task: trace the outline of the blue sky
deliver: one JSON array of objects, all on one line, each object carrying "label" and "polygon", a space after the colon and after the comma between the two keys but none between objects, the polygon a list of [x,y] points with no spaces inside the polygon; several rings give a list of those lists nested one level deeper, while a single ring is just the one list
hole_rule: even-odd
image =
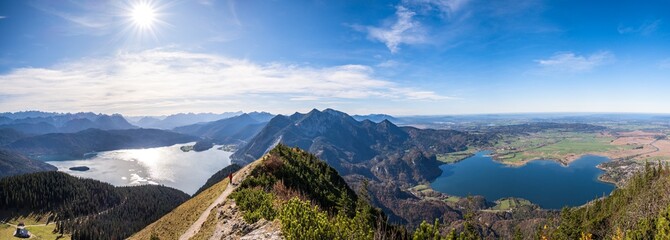
[{"label": "blue sky", "polygon": [[[0,111],[40,110],[51,111],[88,111],[134,115],[157,115],[181,112],[268,111],[276,113],[289,113],[317,108],[333,108],[352,113],[385,113],[401,115],[542,112],[641,112],[670,113],[670,3],[666,1],[545,1],[510,0],[322,1],[146,0],[124,1],[8,1],[0,1],[0,85]],[[133,13],[138,6],[150,6],[154,19],[142,28]]]}]

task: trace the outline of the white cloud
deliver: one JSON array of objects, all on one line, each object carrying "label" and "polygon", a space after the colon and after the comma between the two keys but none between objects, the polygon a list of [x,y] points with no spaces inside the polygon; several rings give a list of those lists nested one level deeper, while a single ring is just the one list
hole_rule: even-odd
[{"label": "white cloud", "polygon": [[571,52],[557,53],[547,59],[539,60],[534,61],[541,66],[547,69],[553,70],[575,72],[586,71],[591,70],[596,67],[607,64],[612,62],[615,58],[613,54],[607,51],[601,51],[592,54],[588,56],[582,55],[577,55]]},{"label": "white cloud", "polygon": [[1,110],[37,109],[67,111],[89,111],[139,113],[169,108],[168,112],[187,111],[197,108],[210,107],[205,111],[214,111],[221,106],[247,106],[251,104],[255,106],[288,100],[301,101],[330,101],[340,99],[360,100],[375,99],[408,100],[439,100],[448,98],[434,92],[411,88],[389,81],[375,78],[372,67],[360,65],[346,65],[319,68],[307,66],[278,63],[260,64],[246,60],[229,58],[218,55],[156,49],[132,53],[121,53],[105,58],[86,58],[46,68],[22,68],[13,70],[0,76],[0,96],[4,96],[0,104]]},{"label": "white cloud", "polygon": [[0,16],[0,19],[4,19],[8,17],[5,16]]},{"label": "white cloud", "polygon": [[427,28],[423,26],[416,16],[421,15],[430,15],[435,12],[445,17],[451,17],[457,12],[462,10],[471,0],[404,0],[397,6],[393,18],[380,26],[365,26],[353,25],[354,29],[362,32],[366,32],[368,39],[384,43],[392,53],[397,53],[400,49],[400,45],[410,45],[426,43],[428,36]]},{"label": "white cloud", "polygon": [[400,62],[393,60],[386,60],[376,65],[377,67],[386,68],[391,68],[396,67],[400,65]]},{"label": "white cloud", "polygon": [[425,42],[425,32],[419,22],[413,19],[416,13],[402,6],[397,6],[395,15],[396,19],[393,24],[387,24],[387,26],[377,27],[367,27],[366,30],[370,39],[379,41],[384,43],[392,53],[396,53],[398,51],[401,44],[415,44]]}]

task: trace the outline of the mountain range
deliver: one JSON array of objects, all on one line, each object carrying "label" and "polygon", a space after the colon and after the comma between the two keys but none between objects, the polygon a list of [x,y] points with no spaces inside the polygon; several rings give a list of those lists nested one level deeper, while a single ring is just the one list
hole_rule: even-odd
[{"label": "mountain range", "polygon": [[257,114],[255,115],[245,113],[237,116],[205,123],[201,123],[178,127],[173,129],[176,132],[196,136],[207,139],[212,139],[213,142],[219,144],[230,144],[243,145],[257,134],[267,123],[266,117]]},{"label": "mountain range", "polygon": [[74,133],[53,133],[24,138],[11,143],[4,147],[24,154],[32,158],[47,160],[57,160],[82,158],[86,153],[122,149],[157,147],[189,142],[198,141],[198,137],[191,136],[157,129],[137,129],[115,130],[89,129]]},{"label": "mountain range", "polygon": [[119,114],[114,114],[110,115],[90,113],[51,113],[33,111],[29,112],[7,113],[0,114],[0,129],[12,129],[25,134],[36,135],[50,133],[71,133],[80,131],[91,128],[106,130],[127,129],[132,129],[137,127],[127,122],[125,118]]},{"label": "mountain range", "polygon": [[[218,114],[214,113],[181,113],[165,116],[155,116],[133,117],[127,117],[132,123],[140,127],[145,128],[172,129],[183,126],[206,123],[220,120],[237,116],[244,114],[244,112],[238,111],[236,112],[226,112]],[[264,112],[253,112],[249,113],[246,113],[252,116],[258,121],[262,122],[266,122],[275,115]]]},{"label": "mountain range", "polygon": [[305,114],[297,113],[287,116],[279,115],[275,117],[253,138],[231,156],[234,162],[245,164],[257,159],[279,143],[300,148],[315,154],[337,170],[343,175],[357,174],[371,179],[384,180],[392,180],[412,184],[433,179],[441,173],[438,167],[440,163],[435,159],[435,154],[464,150],[470,145],[477,144],[485,144],[487,140],[480,135],[474,135],[463,132],[448,130],[427,130],[410,127],[399,127],[387,120],[383,120],[378,123],[368,120],[358,121],[345,113],[330,109],[320,111],[315,109]]}]

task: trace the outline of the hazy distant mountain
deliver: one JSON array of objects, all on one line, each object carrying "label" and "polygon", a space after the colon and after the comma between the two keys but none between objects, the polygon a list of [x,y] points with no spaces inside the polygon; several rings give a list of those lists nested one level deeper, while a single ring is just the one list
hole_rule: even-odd
[{"label": "hazy distant mountain", "polygon": [[181,113],[170,115],[162,119],[158,117],[152,117],[150,116],[144,117],[133,123],[139,126],[145,128],[172,129],[176,127],[189,125],[198,123],[209,122],[223,119],[228,118],[239,115],[240,115],[244,112],[227,112],[219,114],[211,113]]},{"label": "hazy distant mountain", "polygon": [[267,112],[258,112],[254,111],[254,112],[247,113],[250,117],[260,122],[267,122],[271,120],[275,115]]},{"label": "hazy distant mountain", "polygon": [[12,119],[7,117],[1,116],[0,117],[0,125],[5,124],[11,123],[14,120]]},{"label": "hazy distant mountain", "polygon": [[14,142],[6,146],[7,148],[18,151],[31,157],[39,159],[50,156],[57,156],[60,158],[81,158],[85,154],[91,152],[115,150],[119,149],[142,148],[165,146],[182,143],[197,141],[197,137],[190,136],[163,130],[153,129],[102,130],[96,129],[88,129],[75,133],[54,133],[25,138]]},{"label": "hazy distant mountain", "polygon": [[[267,122],[260,121],[246,113],[241,115],[216,121],[189,125],[175,128],[174,131],[180,133],[197,136],[204,138],[212,139],[214,143],[223,144],[240,144],[245,143],[258,133],[263,128]],[[260,117],[266,117],[266,115],[256,113],[254,114]]]},{"label": "hazy distant mountain", "polygon": [[58,169],[54,166],[40,161],[30,159],[24,156],[19,153],[15,152],[5,149],[0,149],[0,178],[10,176],[28,173],[44,171],[54,171]]},{"label": "hazy distant mountain", "polygon": [[385,114],[371,114],[367,115],[353,115],[352,117],[358,121],[368,120],[379,123],[385,120],[389,120],[395,124],[397,124],[401,122],[401,120],[392,116]]},{"label": "hazy distant mountain", "polygon": [[30,112],[8,113],[3,113],[4,117],[0,117],[0,128],[10,128],[26,134],[36,135],[41,134],[61,132],[75,132],[91,128],[96,128],[105,130],[120,129],[131,129],[136,127],[127,122],[125,118],[118,114],[109,115],[90,113],[48,113],[32,111]]},{"label": "hazy distant mountain", "polygon": [[7,128],[0,128],[0,146],[2,146],[13,142],[22,138],[26,137],[26,135],[20,132],[13,129]]},{"label": "hazy distant mountain", "polygon": [[152,126],[160,122],[162,119],[155,117],[150,117],[146,116],[148,117],[143,117],[139,118],[139,120],[132,122],[136,125],[141,127],[145,127]]},{"label": "hazy distant mountain", "polygon": [[34,135],[58,132],[58,129],[54,126],[48,123],[42,122],[38,123],[12,123],[8,124],[0,125],[0,128],[5,129],[12,129],[19,132],[27,134]]},{"label": "hazy distant mountain", "polygon": [[319,111],[315,109],[306,114],[296,113],[290,116],[279,115],[273,118],[249,143],[238,150],[232,157],[235,162],[243,164],[253,161],[267,152],[280,142],[289,146],[296,146],[315,154],[326,161],[343,175],[352,174],[357,174],[376,179],[392,179],[400,182],[413,183],[437,177],[441,172],[437,166],[441,165],[435,159],[434,153],[443,153],[461,150],[465,149],[467,144],[475,144],[486,140],[478,136],[456,131],[440,130],[424,130],[408,127],[399,127],[387,120],[377,123],[368,120],[358,121],[344,113],[330,109]]},{"label": "hazy distant mountain", "polygon": [[8,112],[0,113],[0,117],[5,117],[13,119],[35,118],[49,117],[59,115],[59,113],[52,112],[32,111],[23,111],[19,112]]}]

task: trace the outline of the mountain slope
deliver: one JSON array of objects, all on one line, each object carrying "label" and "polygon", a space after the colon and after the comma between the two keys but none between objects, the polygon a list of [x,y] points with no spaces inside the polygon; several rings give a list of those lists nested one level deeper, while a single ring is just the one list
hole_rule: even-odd
[{"label": "mountain slope", "polygon": [[[224,179],[214,184],[210,187],[202,191],[195,195],[190,199],[163,216],[140,231],[132,235],[129,239],[136,239],[140,240],[149,239],[156,236],[159,239],[177,239],[191,227],[203,213],[210,214],[205,210],[213,208],[209,207],[222,195],[229,185],[228,178]],[[248,164],[248,167],[253,166]]]},{"label": "mountain slope", "polygon": [[8,148],[36,158],[43,158],[46,156],[59,156],[65,158],[81,158],[85,154],[91,152],[133,148],[143,148],[165,146],[181,143],[196,141],[198,138],[177,133],[155,129],[102,130],[96,129],[90,129],[74,133],[55,133],[36,136],[22,139],[6,146]]},{"label": "mountain slope", "polygon": [[258,158],[271,149],[280,142],[286,145],[299,147],[315,154],[337,170],[342,175],[358,174],[373,179],[390,180],[413,184],[435,178],[442,172],[438,167],[440,163],[435,160],[435,154],[464,150],[469,145],[486,144],[487,139],[480,135],[474,135],[456,131],[444,130],[425,130],[408,127],[399,127],[386,120],[376,123],[366,120],[360,122],[344,113],[329,109],[319,111],[315,109],[306,114],[296,113],[290,116],[276,116],[246,145],[231,156],[234,161],[243,164]]},{"label": "mountain slope", "polygon": [[[329,109],[323,111],[313,110],[305,114],[296,113],[290,116],[277,115],[247,144],[234,153],[231,158],[235,163],[244,164],[266,153],[279,143],[289,146],[295,146],[314,154],[336,170],[347,181],[348,185],[356,189],[366,184],[370,191],[371,203],[380,208],[395,222],[408,224],[411,228],[417,226],[424,220],[432,221],[436,218],[454,220],[463,219],[463,210],[456,207],[451,207],[443,201],[424,199],[413,195],[406,189],[419,184],[426,184],[440,175],[443,171],[438,167],[443,163],[436,161],[436,154],[446,153],[465,150],[469,147],[489,147],[498,137],[493,134],[474,134],[451,130],[441,130],[421,129],[410,127],[399,127],[387,120],[377,123],[367,120],[357,121],[345,113]],[[486,206],[486,200],[474,197],[474,206]],[[417,210],[426,214],[416,215]]]},{"label": "mountain slope", "polygon": [[245,113],[241,115],[216,121],[178,127],[173,130],[176,132],[211,139],[216,143],[221,144],[241,144],[245,143],[254,136],[265,126],[265,122],[258,121],[250,115]]},{"label": "mountain slope", "polygon": [[644,171],[635,175],[625,187],[613,191],[609,196],[595,200],[585,206],[573,208],[566,208],[561,211],[560,218],[554,221],[549,220],[547,224],[549,227],[541,231],[541,235],[547,236],[553,239],[577,239],[583,235],[590,235],[595,239],[670,239],[670,169],[659,162],[658,167],[652,167],[648,163]]},{"label": "mountain slope", "polygon": [[[0,209],[2,221],[9,221],[28,214],[38,216],[35,221],[45,223],[56,221],[56,230],[72,234],[72,239],[122,239],[146,226],[188,199],[188,195],[178,190],[162,186],[154,186],[115,187],[109,184],[94,180],[77,178],[64,173],[51,171],[8,177],[0,179]],[[9,236],[0,236],[3,240]]]},{"label": "mountain slope", "polygon": [[[365,197],[359,197],[333,169],[313,155],[299,149],[278,145],[266,155],[237,172],[234,177],[235,185],[229,185],[226,178],[180,206],[170,213],[133,236],[131,239],[146,239],[152,236],[162,239],[187,239],[191,237],[195,239],[220,239],[224,236],[233,239],[256,239],[260,238],[283,239],[330,239],[338,236],[344,239],[371,239],[375,236],[388,237],[392,234],[404,234],[403,230],[386,224],[384,214],[368,205]],[[198,211],[200,221],[196,221],[193,215],[193,210]],[[191,226],[187,232],[183,222],[191,222]],[[319,216],[315,220],[310,215]],[[311,208],[310,203],[318,207]],[[217,195],[210,192],[221,193]],[[178,219],[185,221],[174,221]]]},{"label": "mountain slope", "polygon": [[58,169],[56,167],[41,161],[33,160],[26,157],[16,152],[4,149],[0,149],[0,178],[4,177],[29,173],[45,171],[55,171]]},{"label": "mountain slope", "polygon": [[13,129],[7,128],[0,128],[0,146],[6,145],[11,143],[22,138],[23,138],[27,136],[23,133]]}]

